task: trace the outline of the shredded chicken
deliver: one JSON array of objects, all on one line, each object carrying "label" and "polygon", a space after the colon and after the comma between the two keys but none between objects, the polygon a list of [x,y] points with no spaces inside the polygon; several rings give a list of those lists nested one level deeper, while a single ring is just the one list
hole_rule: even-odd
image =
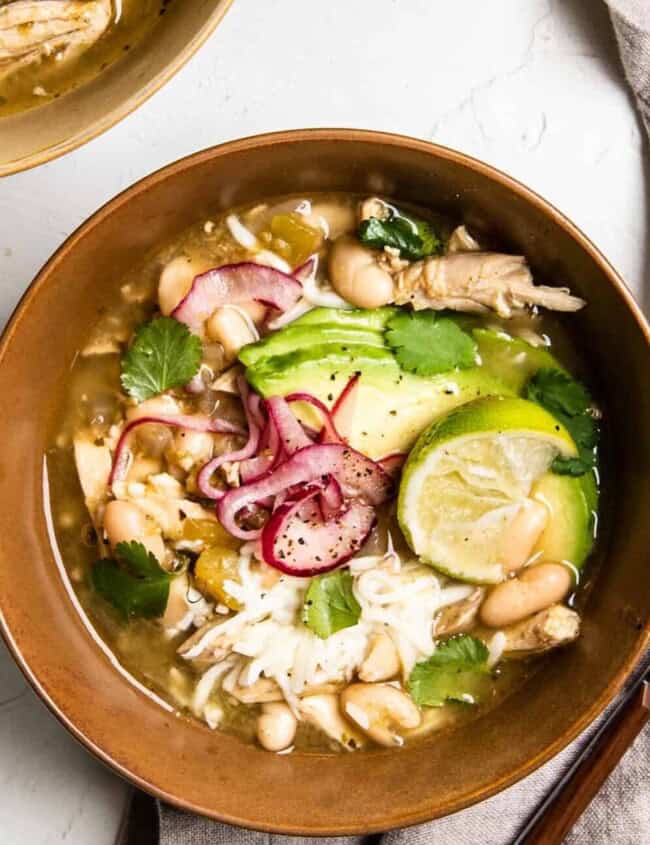
[{"label": "shredded chicken", "polygon": [[235,641],[234,637],[224,633],[213,639],[208,638],[203,642],[205,635],[218,625],[222,623],[223,619],[212,619],[197,630],[186,640],[180,646],[177,651],[179,655],[190,662],[196,668],[200,670],[206,669],[224,660],[232,651],[232,647]]},{"label": "shredded chicken", "polygon": [[578,637],[580,629],[580,617],[576,612],[561,604],[555,604],[512,626],[502,629],[506,639],[503,651],[511,655],[515,653],[529,654],[534,653],[541,653],[572,642]]},{"label": "shredded chicken", "polygon": [[38,62],[54,54],[63,59],[77,55],[96,42],[109,26],[113,15],[112,0],[16,0],[0,7],[0,80],[24,66]]},{"label": "shredded chicken", "polygon": [[433,256],[410,265],[396,275],[396,289],[395,302],[400,305],[410,304],[417,310],[426,308],[455,310],[482,313],[492,310],[505,319],[525,311],[526,307],[537,306],[560,311],[577,311],[585,305],[584,300],[571,295],[568,289],[534,285],[525,257],[476,251],[454,253],[439,257]]},{"label": "shredded chicken", "polygon": [[466,598],[448,605],[443,608],[435,618],[434,623],[434,632],[436,637],[443,636],[448,636],[470,630],[473,626],[476,620],[480,606],[485,596],[485,588],[479,587]]},{"label": "shredded chicken", "polygon": [[[523,313],[530,307],[537,306],[559,311],[577,311],[587,304],[581,299],[572,295],[568,289],[534,285],[532,275],[524,257],[483,251],[464,226],[459,226],[452,233],[444,256],[432,256],[417,262],[411,262],[401,257],[399,250],[388,247],[376,255],[379,266],[392,275],[395,283],[394,302],[399,305],[410,305],[417,310],[429,308],[437,310],[447,309],[475,313],[496,312],[500,317],[507,318]],[[360,222],[372,218],[385,219],[390,213],[390,206],[378,197],[369,197],[359,204],[358,214]]]}]

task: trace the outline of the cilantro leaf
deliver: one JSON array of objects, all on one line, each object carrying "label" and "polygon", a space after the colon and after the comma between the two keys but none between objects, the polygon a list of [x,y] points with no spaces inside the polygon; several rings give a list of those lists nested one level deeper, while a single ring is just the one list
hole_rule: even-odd
[{"label": "cilantro leaf", "polygon": [[477,343],[471,336],[462,330],[452,318],[443,316],[432,310],[413,311],[403,311],[393,317],[387,324],[386,339],[402,369],[423,376],[429,376],[457,369],[465,369],[476,365]]},{"label": "cilantro leaf", "polygon": [[122,359],[121,382],[124,390],[139,401],[147,399],[160,394],[172,387],[185,384],[190,381],[199,369],[202,352],[201,343],[198,337],[192,334],[185,325],[169,317],[161,317],[140,326],[136,331],[133,343]]},{"label": "cilantro leaf", "polygon": [[155,556],[140,543],[135,541],[118,543],[115,550],[116,560],[108,558],[99,560],[94,564],[91,574],[93,588],[107,601],[114,606],[125,620],[133,616],[150,617],[162,616],[166,608],[172,576],[161,568]]},{"label": "cilantro leaf", "polygon": [[431,657],[416,664],[410,675],[408,683],[409,691],[413,699],[418,706],[440,707],[448,700],[458,701],[466,703],[477,703],[483,692],[490,673],[488,666],[488,649],[482,641],[463,633],[439,644]]},{"label": "cilantro leaf", "polygon": [[586,388],[567,374],[559,370],[551,368],[542,368],[530,379],[525,388],[525,396],[546,408],[568,430],[577,446],[579,455],[571,458],[557,457],[550,468],[557,474],[581,476],[595,467],[599,432],[597,423],[591,413],[591,397]]},{"label": "cilantro leaf", "polygon": [[434,253],[438,254],[442,252],[443,248],[442,242],[435,234],[428,223],[394,209],[386,219],[370,218],[361,222],[358,229],[358,236],[360,241],[371,248],[381,249],[388,246],[399,250],[401,257],[411,260],[419,260]]},{"label": "cilantro leaf", "polygon": [[353,578],[349,571],[340,569],[330,573],[313,578],[305,595],[303,614],[303,622],[320,638],[325,639],[340,630],[356,625],[361,615],[361,608],[352,591]]},{"label": "cilantro leaf", "polygon": [[566,373],[558,369],[548,368],[542,368],[532,377],[527,386],[528,398],[543,405],[549,410],[557,411],[572,416],[582,414],[590,408],[591,398],[586,388]]}]

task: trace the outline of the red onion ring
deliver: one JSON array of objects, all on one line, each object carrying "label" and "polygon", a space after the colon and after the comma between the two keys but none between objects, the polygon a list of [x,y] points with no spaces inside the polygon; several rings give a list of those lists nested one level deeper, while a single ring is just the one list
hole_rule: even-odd
[{"label": "red onion ring", "polygon": [[340,514],[343,508],[343,497],[340,485],[333,477],[330,477],[325,487],[321,492],[319,501],[323,519],[327,520]]},{"label": "red onion ring", "polygon": [[241,529],[236,522],[236,516],[245,506],[258,502],[296,485],[320,480],[327,476],[334,476],[346,495],[361,498],[374,505],[380,504],[388,497],[392,484],[390,477],[378,464],[346,445],[340,444],[314,444],[298,450],[280,465],[256,481],[230,491],[218,502],[217,513],[222,525],[234,536],[245,540],[256,539],[262,531]]},{"label": "red onion ring", "polygon": [[355,373],[350,379],[339,395],[332,408],[331,415],[334,424],[340,438],[344,440],[348,440],[351,430],[352,422],[356,409],[356,405],[358,398],[358,390],[360,377],[361,373]]},{"label": "red onion ring", "polygon": [[328,443],[342,443],[343,441],[337,430],[330,412],[326,405],[320,400],[311,394],[302,392],[296,392],[286,396],[284,400],[288,403],[299,401],[307,403],[318,409],[323,418],[323,426],[319,435],[319,442]]},{"label": "red onion ring", "polygon": [[313,255],[304,262],[304,263],[294,270],[292,274],[295,279],[302,283],[310,278],[316,270],[318,263],[318,255]]},{"label": "red onion ring", "polygon": [[274,268],[250,262],[241,262],[212,269],[195,277],[189,291],[172,312],[171,316],[188,326],[193,332],[198,333],[204,323],[218,307],[228,304],[239,304],[244,302],[257,301],[283,311],[295,305],[302,293],[302,285],[297,279]]},{"label": "red onion ring", "polygon": [[113,482],[124,480],[128,467],[128,461],[126,457],[127,440],[131,432],[138,426],[149,423],[161,424],[200,432],[244,434],[242,429],[224,420],[180,414],[178,415],[164,415],[150,416],[138,418],[126,424],[117,442],[108,484],[112,486]]},{"label": "red onion ring", "polygon": [[[260,440],[260,428],[254,418],[259,412],[259,397],[251,393],[250,389],[243,376],[239,376],[237,381],[248,424],[248,439],[246,443],[241,449],[214,457],[202,467],[197,476],[197,484],[202,494],[208,498],[216,500],[222,498],[225,492],[214,486],[211,482],[211,477],[218,467],[227,462],[242,461],[254,455],[258,448]],[[258,399],[255,403],[253,399]]]},{"label": "red onion ring", "polygon": [[326,520],[321,513],[317,499],[322,493],[321,487],[309,485],[300,493],[277,508],[262,530],[261,538],[262,556],[266,563],[281,571],[294,576],[308,577],[332,570],[348,560],[362,547],[371,531],[376,519],[372,506],[354,500],[343,513]]},{"label": "red onion ring", "polygon": [[312,445],[313,441],[309,437],[300,423],[292,412],[286,400],[281,397],[270,397],[265,403],[269,416],[277,430],[282,450],[289,456],[301,449]]}]

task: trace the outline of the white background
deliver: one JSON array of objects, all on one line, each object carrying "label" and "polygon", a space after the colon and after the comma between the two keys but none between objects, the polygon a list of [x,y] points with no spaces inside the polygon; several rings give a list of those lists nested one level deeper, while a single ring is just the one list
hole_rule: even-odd
[{"label": "white background", "polygon": [[[555,204],[591,236],[648,307],[650,290],[643,294],[642,283],[650,264],[646,243],[649,160],[640,127],[622,77],[607,14],[601,0],[328,0],[238,0],[204,49],[166,87],[126,120],[82,149],[38,169],[0,180],[0,324],[6,320],[28,283],[48,256],[91,212],[129,184],[174,159],[222,141],[269,130],[311,126],[343,126],[389,130],[434,140],[477,156],[519,178]],[[127,788],[76,744],[36,699],[0,644],[0,842],[4,845],[109,845],[113,842]]]}]

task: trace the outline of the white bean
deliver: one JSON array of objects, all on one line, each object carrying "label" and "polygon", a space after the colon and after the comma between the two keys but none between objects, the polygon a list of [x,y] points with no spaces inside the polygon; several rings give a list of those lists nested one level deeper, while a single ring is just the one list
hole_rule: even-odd
[{"label": "white bean", "polygon": [[378,265],[376,252],[363,246],[354,237],[344,236],[335,241],[329,254],[329,270],[330,280],[337,293],[350,304],[363,308],[377,308],[392,302],[394,298],[394,287],[391,275]]},{"label": "white bean", "polygon": [[306,222],[315,228],[321,228],[327,237],[334,241],[341,235],[354,229],[356,222],[355,209],[350,206],[325,201],[314,203],[310,214],[305,216]]},{"label": "white bean", "polygon": [[341,694],[341,705],[345,714],[352,720],[372,739],[379,744],[390,747],[403,744],[403,738],[397,733],[396,728],[410,729],[418,727],[421,721],[421,712],[408,694],[395,687],[387,684],[374,684],[358,683],[348,686]]},{"label": "white bean", "polygon": [[158,300],[160,309],[163,315],[169,315],[186,295],[192,284],[193,279],[200,271],[195,261],[186,255],[180,255],[168,263],[162,270],[158,286]]},{"label": "white bean", "polygon": [[297,724],[297,720],[287,705],[279,702],[272,702],[263,705],[261,713],[257,721],[257,736],[260,743],[266,750],[277,752],[288,748],[294,740]]},{"label": "white bean", "polygon": [[241,314],[233,308],[223,307],[216,310],[206,321],[206,330],[209,338],[222,344],[227,362],[234,360],[242,347],[256,340],[247,322]]},{"label": "white bean", "polygon": [[480,616],[482,622],[489,627],[499,628],[514,624],[562,600],[568,593],[572,585],[572,577],[569,568],[560,563],[547,562],[524,568],[518,576],[494,586],[481,607]]},{"label": "white bean", "polygon": [[301,699],[299,705],[301,718],[313,725],[320,730],[327,736],[339,743],[344,749],[353,750],[364,746],[364,738],[340,712],[338,695],[331,693],[309,694]]},{"label": "white bean", "polygon": [[548,510],[542,503],[531,500],[526,500],[521,507],[503,535],[497,555],[497,559],[505,572],[511,572],[520,569],[529,559],[537,541],[546,526],[548,519]]},{"label": "white bean", "polygon": [[265,317],[267,312],[267,306],[260,302],[250,300],[252,301],[240,303],[239,307],[248,314],[255,324],[261,324]]},{"label": "white bean", "polygon": [[147,550],[153,553],[159,562],[163,562],[166,552],[161,533],[140,508],[130,502],[119,500],[112,500],[106,507],[104,518],[104,527],[110,544],[113,549],[121,542],[129,542],[134,541],[141,542]]}]

